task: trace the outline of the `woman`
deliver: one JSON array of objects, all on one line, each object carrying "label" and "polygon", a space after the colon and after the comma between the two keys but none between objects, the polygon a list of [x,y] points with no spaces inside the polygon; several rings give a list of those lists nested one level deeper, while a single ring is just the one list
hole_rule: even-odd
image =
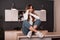
[{"label": "woman", "polygon": [[22,27],[23,25],[22,30],[25,35],[27,35],[27,37],[31,38],[33,32],[39,37],[43,37],[43,34],[39,31],[37,29],[41,22],[38,16],[34,13],[34,9],[32,5],[30,4],[26,7],[26,11],[24,15],[23,14],[24,18],[23,24]]}]

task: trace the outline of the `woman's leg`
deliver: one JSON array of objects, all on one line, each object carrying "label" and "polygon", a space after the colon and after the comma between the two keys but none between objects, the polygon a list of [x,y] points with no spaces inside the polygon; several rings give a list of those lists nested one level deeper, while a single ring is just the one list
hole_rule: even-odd
[{"label": "woman's leg", "polygon": [[23,20],[22,29],[23,32],[26,36],[27,34],[30,30],[29,31],[30,26],[31,26],[27,20],[25,20],[24,22]]},{"label": "woman's leg", "polygon": [[[38,31],[30,25],[28,21],[24,21],[23,24],[22,30],[25,35],[28,35],[26,34],[30,32],[29,31],[35,32],[37,36],[42,37],[43,37],[43,34],[42,33]],[[40,20],[35,20],[37,21],[33,24],[36,25],[38,26],[40,22],[38,21]],[[30,38],[32,36],[27,36]]]},{"label": "woman's leg", "polygon": [[41,23],[40,19],[37,19],[34,23],[33,27],[35,28],[33,29],[37,29],[38,27]]},{"label": "woman's leg", "polygon": [[[41,23],[40,19],[37,19],[34,23],[33,28],[34,26],[34,28],[36,31],[38,27]],[[41,38],[44,36],[40,31],[35,32],[36,35]]]},{"label": "woman's leg", "polygon": [[29,22],[25,20],[24,22],[23,20],[22,30],[25,35],[28,35],[26,34],[30,31],[32,31],[36,32],[38,30],[36,30],[31,26]]}]

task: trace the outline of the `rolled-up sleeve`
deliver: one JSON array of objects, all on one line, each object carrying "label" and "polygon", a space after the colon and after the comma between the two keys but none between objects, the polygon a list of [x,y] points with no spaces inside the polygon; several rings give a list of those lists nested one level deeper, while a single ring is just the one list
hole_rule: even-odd
[{"label": "rolled-up sleeve", "polygon": [[23,15],[23,19],[26,20],[28,19],[28,11],[26,11]]},{"label": "rolled-up sleeve", "polygon": [[40,19],[39,16],[35,15],[31,13],[29,14],[34,17],[36,18],[34,19]]},{"label": "rolled-up sleeve", "polygon": [[28,19],[28,15],[24,14],[23,15],[24,20],[27,20]]}]

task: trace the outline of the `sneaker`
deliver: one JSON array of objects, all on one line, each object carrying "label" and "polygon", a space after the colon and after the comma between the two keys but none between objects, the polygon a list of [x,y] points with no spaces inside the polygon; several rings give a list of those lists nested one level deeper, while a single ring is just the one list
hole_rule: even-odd
[{"label": "sneaker", "polygon": [[32,34],[32,31],[29,31],[27,35],[28,38],[31,38]]},{"label": "sneaker", "polygon": [[43,38],[44,35],[39,31],[38,31],[34,34],[37,34],[35,35],[41,38]]}]

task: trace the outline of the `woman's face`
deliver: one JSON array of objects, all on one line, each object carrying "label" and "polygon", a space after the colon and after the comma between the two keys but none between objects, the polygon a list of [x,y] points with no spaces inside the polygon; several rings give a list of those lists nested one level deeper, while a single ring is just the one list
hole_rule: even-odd
[{"label": "woman's face", "polygon": [[31,5],[29,11],[29,12],[33,12],[33,9]]}]

